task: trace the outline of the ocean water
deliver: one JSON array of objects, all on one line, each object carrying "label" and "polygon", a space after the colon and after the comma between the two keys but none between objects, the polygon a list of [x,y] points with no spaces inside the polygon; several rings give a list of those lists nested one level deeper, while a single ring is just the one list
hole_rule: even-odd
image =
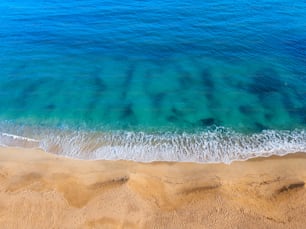
[{"label": "ocean water", "polygon": [[84,159],[123,159],[141,161],[165,160],[170,161],[225,162],[275,154],[281,155],[294,152],[306,152],[306,3],[302,1],[281,0],[219,1],[168,0],[144,1],[128,0],[121,2],[109,0],[60,1],[26,0],[0,1],[0,144],[4,146],[39,147],[49,152]]}]

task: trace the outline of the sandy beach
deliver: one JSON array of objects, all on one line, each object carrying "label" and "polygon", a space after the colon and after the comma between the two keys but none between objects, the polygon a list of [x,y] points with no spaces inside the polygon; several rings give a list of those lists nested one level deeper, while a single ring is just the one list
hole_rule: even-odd
[{"label": "sandy beach", "polygon": [[148,163],[140,163],[124,161],[83,161],[64,158],[49,154],[40,150],[9,148],[0,147],[0,222],[1,228],[102,228],[184,228],[304,228],[306,221],[306,192],[304,186],[306,179],[306,154],[298,153],[280,157],[259,158],[241,162],[235,162],[229,165],[219,164],[171,163],[164,162]]}]

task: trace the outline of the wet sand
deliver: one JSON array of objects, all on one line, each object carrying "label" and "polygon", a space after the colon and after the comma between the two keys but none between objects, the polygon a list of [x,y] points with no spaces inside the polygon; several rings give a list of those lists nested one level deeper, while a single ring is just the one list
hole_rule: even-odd
[{"label": "wet sand", "polygon": [[304,185],[306,178],[306,154],[300,153],[293,154],[282,157],[257,158],[242,162],[235,162],[229,165],[219,164],[173,163],[164,162],[142,163],[123,161],[86,161],[64,158],[49,154],[39,150],[0,147],[0,222],[1,228],[109,228],[227,228],[304,228],[306,223],[306,193]]}]

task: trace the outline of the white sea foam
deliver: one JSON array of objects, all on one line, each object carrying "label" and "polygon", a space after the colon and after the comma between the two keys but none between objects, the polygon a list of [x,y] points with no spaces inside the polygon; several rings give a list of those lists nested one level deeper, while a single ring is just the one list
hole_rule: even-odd
[{"label": "white sea foam", "polygon": [[108,131],[104,132],[86,131],[56,130],[41,129],[34,131],[29,131],[30,138],[24,137],[26,130],[20,131],[24,136],[5,133],[0,134],[0,144],[10,146],[33,147],[39,147],[48,152],[70,157],[82,159],[131,160],[144,162],[159,161],[177,161],[200,162],[208,163],[215,162],[220,162],[229,163],[236,160],[245,160],[254,157],[276,155],[283,155],[296,152],[306,152],[306,134],[305,130],[282,131],[268,130],[254,134],[243,134],[224,128],[216,128],[216,129],[193,133],[160,132],[156,133],[124,131]]},{"label": "white sea foam", "polygon": [[34,139],[16,135],[12,134],[4,133],[0,133],[0,145],[3,146],[15,146],[29,148],[35,148],[39,147],[39,141]]},{"label": "white sea foam", "polygon": [[1,133],[2,136],[4,136],[19,140],[27,141],[32,142],[38,142],[38,140],[33,139],[21,136],[11,134],[5,133]]}]

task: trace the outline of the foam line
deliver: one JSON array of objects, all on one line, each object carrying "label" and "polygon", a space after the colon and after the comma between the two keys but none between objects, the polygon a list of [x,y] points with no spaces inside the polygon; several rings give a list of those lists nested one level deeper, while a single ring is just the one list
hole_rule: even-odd
[{"label": "foam line", "polygon": [[10,137],[14,139],[22,140],[26,141],[39,142],[38,140],[33,139],[21,136],[11,134],[5,133],[1,133],[2,136]]},{"label": "foam line", "polygon": [[39,146],[39,141],[34,139],[22,136],[6,133],[0,133],[0,145],[3,146],[23,147],[26,148],[38,148]]},{"label": "foam line", "polygon": [[220,162],[229,163],[236,160],[245,160],[249,158],[262,156],[279,155],[296,152],[306,152],[306,136],[305,131],[301,130],[291,131],[277,131],[271,130],[256,134],[246,135],[222,128],[216,129],[218,130],[201,132],[192,134],[188,133],[157,133],[151,134],[143,132],[132,132],[122,131],[97,134],[91,134],[84,132],[71,133],[67,135],[57,136],[50,136],[42,141],[40,145],[46,151],[82,159],[102,159],[117,160],[121,159],[145,162],[158,161],[178,161],[201,162]]},{"label": "foam line", "polygon": [[305,130],[294,130],[290,131],[268,130],[252,134],[243,134],[226,128],[220,127],[213,130],[208,130],[191,133],[161,132],[121,131],[74,131],[71,129],[52,129],[30,128],[18,129],[18,127],[14,127],[12,133],[22,133],[19,135],[2,133],[0,137],[0,144],[8,146],[33,147],[39,147],[48,152],[74,158],[95,160],[99,159],[112,160],[131,160],[143,162],[160,161],[173,161],[196,162],[210,163],[219,162],[230,163],[237,160],[244,160],[255,157],[275,155],[283,155],[296,152],[306,152],[306,134]]}]

